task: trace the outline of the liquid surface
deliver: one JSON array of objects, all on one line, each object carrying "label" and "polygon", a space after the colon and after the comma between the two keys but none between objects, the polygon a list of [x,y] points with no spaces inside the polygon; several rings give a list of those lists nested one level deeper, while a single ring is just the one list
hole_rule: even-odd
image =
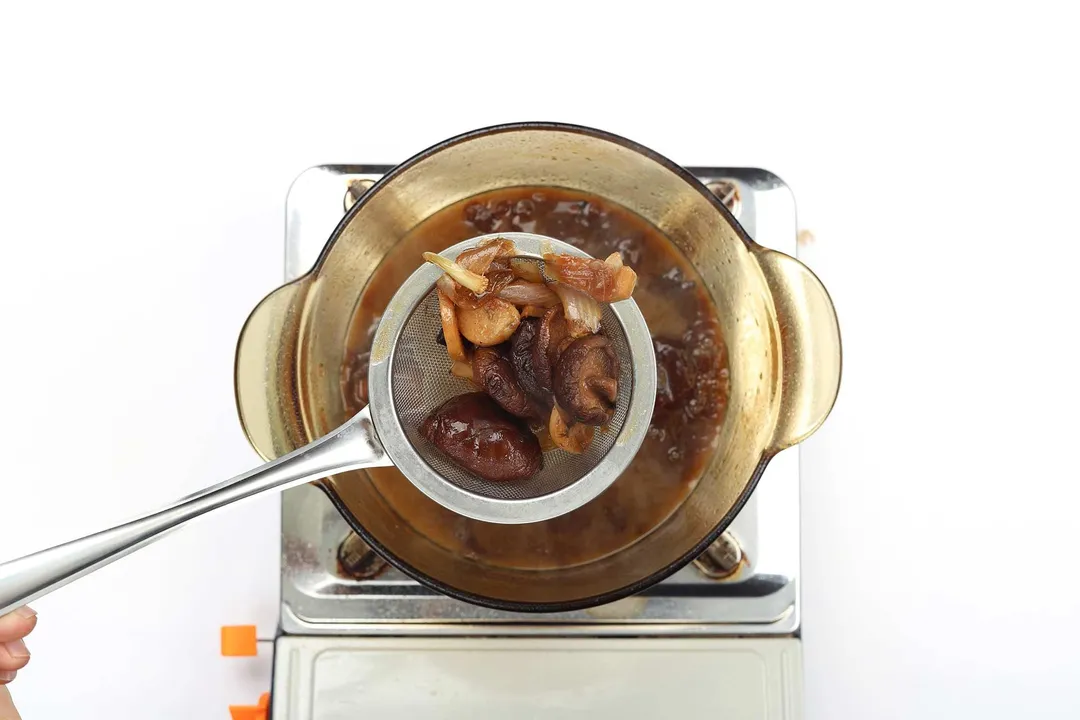
[{"label": "liquid surface", "polygon": [[653,335],[658,365],[658,387],[654,414],[646,439],[633,462],[614,484],[595,500],[567,515],[540,523],[515,526],[492,524],[461,517],[424,496],[393,467],[366,471],[379,491],[396,513],[419,533],[448,550],[490,565],[537,569],[577,565],[603,557],[628,546],[659,525],[685,500],[715,449],[729,391],[726,351],[711,302],[693,268],[659,231],[639,217],[617,205],[583,193],[552,188],[510,188],[476,196],[442,210],[414,229],[389,253],[364,290],[354,318],[341,376],[346,408],[353,414],[367,405],[367,367],[370,344],[384,308],[405,279],[420,265],[423,251],[438,252],[458,242],[488,233],[521,231],[542,234],[568,242],[601,260],[617,250],[640,277],[634,296]]}]

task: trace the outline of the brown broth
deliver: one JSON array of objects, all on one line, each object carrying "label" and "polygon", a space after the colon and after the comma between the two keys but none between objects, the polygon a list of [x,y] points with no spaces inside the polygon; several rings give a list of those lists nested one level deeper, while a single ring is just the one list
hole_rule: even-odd
[{"label": "brown broth", "polygon": [[617,250],[640,277],[634,296],[652,332],[658,363],[658,393],[650,429],[638,455],[617,481],[595,500],[565,516],[535,524],[511,526],[486,523],[458,516],[424,496],[393,467],[367,471],[379,492],[400,517],[422,535],[445,548],[491,565],[533,569],[570,566],[589,562],[622,549],[657,527],[686,499],[715,448],[729,393],[727,357],[712,304],[692,266],[656,228],[621,206],[584,193],[545,187],[518,187],[481,194],[440,211],[410,232],[385,258],[363,292],[353,320],[341,381],[347,409],[353,414],[367,405],[367,357],[374,331],[390,298],[420,263],[423,251],[438,252],[454,244],[486,233],[520,231],[533,232],[564,240],[601,259]]}]

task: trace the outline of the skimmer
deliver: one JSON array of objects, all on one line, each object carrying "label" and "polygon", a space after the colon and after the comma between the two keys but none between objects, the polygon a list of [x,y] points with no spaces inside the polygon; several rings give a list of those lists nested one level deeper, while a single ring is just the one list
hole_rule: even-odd
[{"label": "skimmer", "polygon": [[[571,512],[601,494],[631,462],[645,436],[651,418],[656,390],[656,363],[649,331],[640,310],[632,299],[604,306],[601,325],[620,361],[619,389],[614,418],[604,431],[596,433],[589,450],[577,456],[554,449],[544,454],[542,471],[521,482],[494,482],[478,477],[453,464],[420,434],[419,423],[446,399],[476,388],[449,373],[445,349],[435,341],[440,324],[435,283],[443,271],[425,262],[404,283],[387,306],[373,340],[368,376],[370,405],[340,427],[321,438],[278,459],[129,522],[0,565],[0,614],[40,597],[157,539],[164,533],[214,509],[269,491],[282,489],[343,472],[370,467],[394,465],[422,492],[459,515],[494,523],[515,524],[539,522]],[[439,254],[451,260],[486,238],[512,239],[520,254],[538,257],[549,251],[586,256],[581,250],[555,239],[528,233],[499,233],[462,241]]]}]

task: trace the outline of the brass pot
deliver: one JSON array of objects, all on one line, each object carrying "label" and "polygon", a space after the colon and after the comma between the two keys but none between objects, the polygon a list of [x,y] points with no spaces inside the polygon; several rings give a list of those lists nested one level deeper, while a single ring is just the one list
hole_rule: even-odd
[{"label": "brass pot", "polygon": [[[522,611],[561,611],[601,604],[638,591],[674,572],[702,552],[724,530],[748,498],[771,457],[814,433],[830,412],[838,391],[841,362],[840,336],[835,311],[826,290],[812,272],[795,259],[755,244],[715,196],[678,165],[635,143],[601,131],[570,125],[523,123],[478,130],[440,143],[394,168],[355,203],[329,239],[315,267],[303,277],[274,291],[255,308],[241,333],[236,360],[236,393],[241,420],[252,444],[265,459],[278,457],[330,431],[347,418],[339,378],[352,317],[366,283],[392,246],[422,221],[449,205],[482,192],[516,186],[553,186],[589,192],[632,210],[662,231],[696,267],[715,305],[728,350],[731,393],[717,448],[696,487],[668,518],[623,549],[570,566],[516,566],[490,563],[476,554],[449,550],[416,530],[386,497],[387,484],[358,472],[330,478],[319,483],[351,526],[377,551],[405,573],[444,593],[483,605]],[[513,526],[499,526],[498,533],[522,532]]]}]

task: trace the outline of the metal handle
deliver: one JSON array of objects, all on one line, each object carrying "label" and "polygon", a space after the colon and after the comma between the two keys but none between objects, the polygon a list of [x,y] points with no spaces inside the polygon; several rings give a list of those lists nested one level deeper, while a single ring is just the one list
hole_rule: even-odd
[{"label": "metal handle", "polygon": [[274,461],[176,502],[168,507],[115,527],[32,554],[0,565],[0,615],[49,593],[160,538],[162,534],[204,514],[235,502],[272,490],[280,490],[340,472],[392,464],[377,437],[367,407],[349,421],[329,434]]}]

